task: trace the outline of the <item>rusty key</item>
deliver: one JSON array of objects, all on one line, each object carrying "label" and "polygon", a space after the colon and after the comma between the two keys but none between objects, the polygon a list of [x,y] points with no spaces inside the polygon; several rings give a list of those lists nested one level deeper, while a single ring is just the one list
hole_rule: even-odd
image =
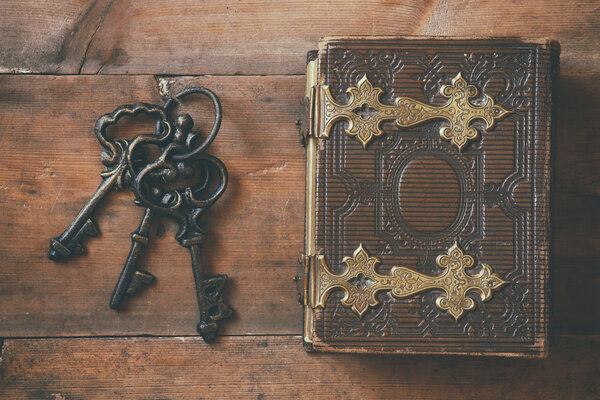
[{"label": "rusty key", "polygon": [[[171,123],[167,120],[163,107],[142,103],[119,107],[114,111],[99,118],[95,126],[94,132],[103,149],[101,159],[105,167],[101,173],[102,181],[95,192],[63,233],[51,240],[47,258],[59,260],[84,253],[85,249],[82,242],[85,237],[98,235],[99,231],[92,218],[95,210],[108,193],[114,190],[122,190],[131,180],[132,162],[140,153],[134,150],[138,145],[150,143],[163,143],[169,140],[172,135]],[[108,137],[106,132],[109,126],[116,124],[118,120],[124,116],[133,116],[141,113],[148,114],[157,118],[160,127],[156,134],[140,135],[132,140],[114,140]]]},{"label": "rusty key", "polygon": [[[179,223],[179,229],[175,236],[179,243],[188,249],[190,253],[200,317],[200,321],[197,326],[197,330],[206,342],[215,340],[218,327],[217,321],[230,317],[233,313],[232,309],[223,302],[221,291],[227,279],[227,275],[222,274],[207,276],[201,253],[201,247],[206,238],[206,230],[200,220],[205,211],[219,199],[227,187],[228,175],[224,164],[218,158],[201,152],[183,163],[195,163],[194,170],[198,171],[199,177],[198,182],[193,186],[180,189],[164,190],[143,190],[151,185],[145,184],[146,177],[151,175],[154,170],[164,170],[168,168],[170,156],[168,150],[164,155],[137,175],[133,187],[138,205],[146,206],[146,214],[151,210],[172,217]],[[152,192],[160,193],[160,196],[152,196]],[[120,288],[121,294],[126,286]]]},{"label": "rusty key", "polygon": [[173,124],[175,128],[173,139],[169,144],[160,147],[162,153],[153,162],[135,165],[131,171],[132,180],[131,185],[137,206],[145,207],[144,215],[138,229],[132,233],[132,247],[112,295],[110,305],[114,309],[120,307],[126,295],[133,293],[141,286],[152,281],[152,275],[138,268],[138,260],[147,243],[150,222],[155,215],[165,215],[175,219],[179,224],[179,229],[175,236],[179,243],[188,249],[190,253],[200,316],[197,330],[206,342],[215,340],[218,327],[217,321],[230,317],[234,311],[223,302],[221,293],[228,275],[207,276],[201,254],[201,246],[205,240],[206,231],[200,220],[202,216],[211,205],[220,198],[227,186],[228,176],[226,167],[219,159],[203,152],[214,139],[219,130],[222,115],[220,102],[214,93],[204,88],[191,88],[180,92],[163,106],[165,110],[174,102],[189,94],[198,93],[209,97],[215,108],[215,119],[210,133],[201,142],[199,133],[192,130],[194,120],[187,114],[179,114]]},{"label": "rusty key", "polygon": [[[128,256],[115,286],[110,302],[110,308],[115,309],[119,308],[127,295],[135,294],[142,287],[151,283],[155,279],[152,274],[139,268],[138,262],[143,250],[148,246],[151,223],[157,211],[153,208],[146,207],[138,229],[131,233],[132,244]],[[159,167],[148,173],[144,172],[144,187],[150,187],[151,197],[163,197],[165,192],[161,185],[167,183],[171,184],[178,178],[189,178],[195,173],[194,169],[180,163],[175,166]],[[161,151],[169,153],[180,150],[188,136],[197,134],[190,132],[193,122],[189,114],[181,114],[175,120],[174,125],[175,129],[173,141],[160,146]],[[132,176],[136,176],[147,164],[139,163],[132,163]],[[144,206],[136,199],[133,203]],[[157,125],[157,135],[161,125]],[[190,150],[186,148],[182,151]]]}]

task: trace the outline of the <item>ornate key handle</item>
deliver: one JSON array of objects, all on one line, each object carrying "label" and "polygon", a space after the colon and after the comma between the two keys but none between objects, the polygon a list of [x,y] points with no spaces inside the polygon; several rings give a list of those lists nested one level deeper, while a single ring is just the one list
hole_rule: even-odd
[{"label": "ornate key handle", "polygon": [[[194,141],[190,138],[197,134],[187,128],[180,120],[187,120],[188,115],[177,117],[175,138],[180,137],[180,142],[170,143],[156,160],[145,165],[140,169],[134,169],[134,180],[132,189],[136,195],[136,199],[146,206],[168,213],[180,208],[185,198],[190,202],[200,207],[207,208],[215,202],[223,193],[226,188],[228,177],[225,165],[217,158],[205,153],[197,152],[199,146],[190,151],[188,144]],[[183,189],[161,190],[160,183],[170,184],[180,179],[190,179],[199,174],[198,182],[194,186]],[[207,190],[215,175],[217,179],[217,184],[211,191]],[[202,146],[206,143],[209,139],[205,139]]]},{"label": "ornate key handle", "polygon": [[[137,103],[133,105],[126,105],[118,107],[111,113],[101,116],[97,121],[94,130],[96,137],[104,149],[101,155],[102,163],[109,169],[118,164],[118,160],[125,156],[131,161],[131,153],[135,151],[128,151],[142,143],[146,143],[159,145],[170,140],[173,133],[172,125],[167,118],[164,108],[159,106],[145,103]],[[157,119],[157,128],[155,134],[150,134],[140,135],[131,140],[120,140],[110,138],[107,134],[108,128],[117,124],[121,118],[126,116],[133,117],[139,114],[147,114]]]},{"label": "ornate key handle", "polygon": [[228,175],[225,165],[216,157],[206,154],[197,154],[194,159],[185,161],[183,168],[190,167],[185,164],[192,164],[195,172],[199,175],[198,181],[194,186],[182,188],[166,189],[156,180],[156,176],[162,176],[166,183],[173,183],[181,173],[181,168],[172,161],[172,154],[176,147],[169,147],[158,159],[141,170],[135,177],[132,188],[139,204],[175,218],[180,224],[180,229],[176,235],[176,239],[183,243],[186,239],[190,239],[203,230],[197,220],[211,205],[221,197],[227,187]]}]

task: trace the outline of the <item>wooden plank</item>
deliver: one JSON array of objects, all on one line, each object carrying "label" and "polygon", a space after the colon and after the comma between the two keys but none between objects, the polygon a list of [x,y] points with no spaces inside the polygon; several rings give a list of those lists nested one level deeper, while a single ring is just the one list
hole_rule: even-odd
[{"label": "wooden plank", "polygon": [[160,0],[98,1],[39,2],[28,0],[9,0],[3,2],[3,12],[0,16],[0,32],[4,40],[0,46],[0,71],[82,73],[219,74],[303,74],[305,53],[315,48],[319,37],[335,35],[434,35],[551,37],[560,41],[563,47],[561,69],[566,72],[596,71],[600,57],[600,14],[597,1],[533,0],[517,4],[507,1],[487,0],[474,3],[461,0],[429,1],[410,0],[399,3],[382,0],[368,0],[354,3],[343,0],[324,1],[316,0],[297,2],[257,0],[199,2],[192,0],[171,1],[168,6]]},{"label": "wooden plank", "polygon": [[600,138],[596,122],[600,118],[594,110],[600,110],[600,73],[596,72],[592,74],[561,74],[559,81],[559,93],[557,107],[557,133],[555,145],[555,193],[570,193],[598,198],[600,194],[600,174],[595,172],[600,164]]},{"label": "wooden plank", "polygon": [[2,398],[39,399],[94,399],[246,398],[259,399],[284,398],[328,399],[334,397],[349,399],[378,398],[396,399],[453,398],[479,398],[576,399],[597,397],[600,390],[600,336],[560,336],[546,360],[463,357],[386,356],[341,354],[309,354],[303,350],[299,336],[224,337],[211,346],[194,337],[7,340],[0,365],[0,394]]},{"label": "wooden plank", "polygon": [[597,258],[592,255],[600,249],[600,172],[600,137],[597,133],[597,114],[594,110],[600,109],[600,74],[564,74],[560,76],[557,110],[557,132],[555,144],[555,159],[553,217],[553,303],[551,328],[558,332],[599,332],[600,311],[591,299],[600,289],[600,275]]},{"label": "wooden plank", "polygon": [[[301,313],[295,299],[295,286],[291,278],[295,274],[297,257],[303,247],[304,157],[295,126],[304,84],[304,77],[170,77],[157,80],[149,76],[1,76],[0,81],[0,105],[3,110],[0,141],[0,255],[0,336],[17,337],[156,334],[160,335],[194,334],[197,317],[189,255],[173,240],[176,224],[163,218],[153,229],[152,245],[142,265],[157,276],[157,283],[127,301],[122,312],[110,311],[107,303],[129,248],[129,233],[137,227],[142,210],[132,204],[130,192],[113,193],[96,218],[103,235],[86,241],[89,254],[60,264],[45,259],[49,238],[60,234],[99,184],[99,147],[91,130],[97,117],[118,105],[138,101],[159,102],[158,86],[164,94],[191,85],[207,85],[221,96],[225,112],[222,132],[209,150],[227,162],[232,184],[208,217],[209,241],[206,245],[207,266],[215,273],[227,273],[231,277],[224,292],[227,300],[236,310],[236,316],[223,324],[225,334],[300,334]],[[598,74],[565,75],[561,99],[556,151],[557,161],[554,218],[554,317],[552,327],[559,333],[600,333],[600,310],[591,299],[600,289],[600,270],[595,267],[600,240],[599,186],[588,182],[600,182],[594,126],[598,126]],[[190,109],[201,128],[209,127],[213,112],[207,102],[192,101]],[[121,135],[142,132],[133,125],[125,123]],[[581,90],[589,101],[577,99]],[[150,130],[152,124],[147,120],[143,126]]]},{"label": "wooden plank", "polygon": [[[189,254],[173,239],[177,224],[164,218],[153,229],[152,246],[142,265],[157,277],[156,283],[128,301],[119,313],[108,309],[108,301],[130,247],[129,233],[138,227],[143,210],[133,204],[131,192],[118,192],[110,195],[96,218],[103,235],[86,241],[89,254],[63,262],[52,262],[45,257],[50,238],[61,233],[100,183],[100,149],[92,130],[96,118],[118,105],[140,101],[160,102],[156,82],[153,77],[3,76],[0,80],[0,102],[4,116],[1,121],[0,166],[0,207],[3,211],[0,221],[0,336],[34,336],[134,334],[194,334],[198,316]],[[233,334],[301,332],[301,318],[293,278],[297,260],[303,248],[303,195],[304,157],[295,123],[301,96],[304,92],[303,80],[297,77],[218,77],[190,79],[185,84],[209,86],[220,95],[225,115],[221,133],[209,150],[223,160],[229,168],[230,183],[226,193],[212,209],[206,221],[209,231],[204,259],[210,272],[228,274],[230,278],[224,291],[226,300],[236,311],[236,316],[224,324],[223,332]],[[212,106],[207,102],[191,101],[189,109],[205,130],[212,124]],[[126,125],[121,135],[134,133],[133,124]],[[154,125],[147,120],[143,126],[150,130]]]},{"label": "wooden plank", "polygon": [[0,16],[0,35],[3,39],[0,48],[0,72],[4,73],[8,72],[27,73],[35,72],[52,73],[77,73],[81,71],[86,52],[96,31],[102,23],[111,0],[70,0],[58,2],[45,2],[9,0],[2,2],[2,12]]}]

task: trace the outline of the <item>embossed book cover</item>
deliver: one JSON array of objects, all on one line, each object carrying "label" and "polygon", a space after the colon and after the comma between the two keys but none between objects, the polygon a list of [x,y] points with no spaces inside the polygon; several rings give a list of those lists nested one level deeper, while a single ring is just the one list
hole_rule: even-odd
[{"label": "embossed book cover", "polygon": [[331,38],[322,40],[318,51],[309,54],[304,135],[307,152],[306,240],[299,281],[300,297],[304,307],[304,341],[309,350],[358,352],[483,354],[517,356],[545,356],[548,347],[549,257],[552,114],[558,69],[559,44],[545,40],[397,38]]}]

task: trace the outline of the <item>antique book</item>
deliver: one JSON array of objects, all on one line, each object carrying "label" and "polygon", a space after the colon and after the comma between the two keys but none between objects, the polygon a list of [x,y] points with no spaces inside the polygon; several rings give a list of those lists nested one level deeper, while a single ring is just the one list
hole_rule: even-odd
[{"label": "antique book", "polygon": [[305,250],[299,271],[299,296],[304,308],[304,340],[307,350],[376,353],[438,353],[542,357],[547,354],[549,309],[550,209],[553,113],[560,50],[557,42],[547,40],[392,37],[335,37],[321,40],[318,51],[310,52],[307,72],[306,113],[302,130],[306,148],[306,227]]}]

